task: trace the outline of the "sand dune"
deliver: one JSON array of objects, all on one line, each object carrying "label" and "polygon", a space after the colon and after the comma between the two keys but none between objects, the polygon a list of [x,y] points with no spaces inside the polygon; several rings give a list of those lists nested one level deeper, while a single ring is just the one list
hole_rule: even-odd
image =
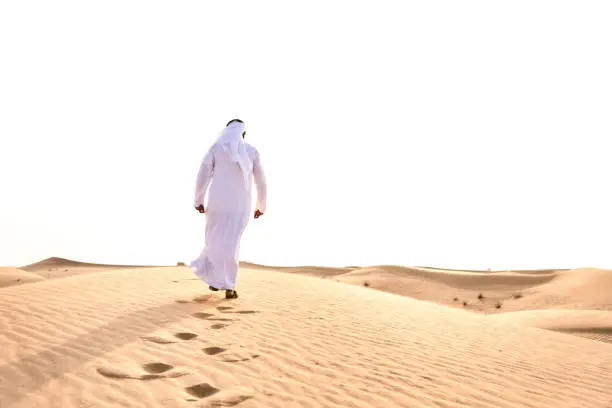
[{"label": "sand dune", "polygon": [[542,308],[557,307],[581,309],[612,310],[612,270],[607,270],[592,268],[559,271],[551,281],[531,289],[525,293],[530,297],[534,308]]},{"label": "sand dune", "polygon": [[[356,268],[326,268],[310,267],[288,268],[271,268],[280,271],[331,279],[341,282],[364,286],[417,299],[463,308],[474,311],[488,313],[556,308],[579,309],[612,310],[612,292],[608,288],[612,287],[612,271],[592,268],[569,270],[538,270],[482,272],[416,267],[407,267],[383,265],[379,266]],[[500,302],[501,308],[495,307]]]},{"label": "sand dune", "polygon": [[[185,267],[106,270],[0,289],[0,407],[203,407],[226,406],[255,407],[593,407],[611,407],[612,391],[607,383],[612,373],[612,344],[529,327],[500,315],[495,318],[367,288],[263,268],[241,269],[239,300],[227,301],[214,294],[202,303],[189,300],[205,293],[203,284]],[[447,285],[449,276],[440,279]]]},{"label": "sand dune", "polygon": [[287,273],[291,273],[309,276],[320,277],[332,277],[344,274],[360,268],[358,267],[347,267],[343,268],[315,266],[292,266],[288,267],[276,266],[269,266],[246,262],[240,262],[240,267],[253,270],[272,270]]},{"label": "sand dune", "polygon": [[468,270],[464,269],[460,270],[447,268],[443,268],[420,266],[414,268],[437,271],[458,272],[456,271],[463,272],[488,273],[512,272],[516,273],[527,274],[547,274],[560,271],[569,270],[567,269],[544,269],[522,270],[490,270],[492,269],[484,270]]},{"label": "sand dune", "polygon": [[12,267],[0,267],[0,288],[34,282],[44,280],[44,278],[36,274],[25,271],[24,270]]},{"label": "sand dune", "polygon": [[505,313],[490,317],[503,322],[512,323],[530,326],[572,334],[600,341],[612,342],[612,315],[611,311],[591,310],[549,309]]},{"label": "sand dune", "polygon": [[[370,267],[336,268],[301,267],[297,268],[273,268],[279,271],[331,279],[340,282],[363,286],[387,292],[485,314],[504,314],[510,312],[535,311],[531,313],[512,314],[508,321],[519,322],[525,325],[574,334],[601,341],[612,342],[612,331],[608,322],[612,319],[612,279],[612,271],[594,268],[505,271],[471,271],[421,267],[383,266]],[[549,309],[563,309],[554,313]],[[576,323],[582,318],[584,325]],[[564,319],[572,324],[565,324]],[[554,321],[549,320],[554,316]]]},{"label": "sand dune", "polygon": [[76,261],[68,259],[56,257],[51,257],[35,263],[21,267],[20,269],[32,272],[57,268],[81,267],[102,268],[106,269],[111,268],[117,269],[118,268],[139,268],[145,266],[139,265],[123,265],[101,264],[92,263]]},{"label": "sand dune", "polygon": [[38,275],[46,279],[53,279],[88,273],[94,273],[108,270],[127,269],[142,268],[147,266],[129,265],[121,265],[101,264],[82,262],[56,257],[52,257],[32,264],[20,267],[19,269]]}]

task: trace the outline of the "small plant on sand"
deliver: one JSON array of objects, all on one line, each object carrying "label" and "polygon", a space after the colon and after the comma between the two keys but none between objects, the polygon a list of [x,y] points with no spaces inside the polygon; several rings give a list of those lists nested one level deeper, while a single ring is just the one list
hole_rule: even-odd
[{"label": "small plant on sand", "polygon": [[453,302],[455,302],[459,301],[458,297],[454,297],[453,300]]},{"label": "small plant on sand", "polygon": [[486,297],[481,293],[479,293],[478,298],[480,300],[482,300]]},{"label": "small plant on sand", "polygon": [[521,293],[516,293],[512,295],[513,299],[519,299],[523,297],[523,294]]},{"label": "small plant on sand", "polygon": [[497,309],[500,309],[502,306],[501,302],[497,302],[495,305],[496,310]]},{"label": "small plant on sand", "polygon": [[363,285],[366,287],[369,287],[370,285],[371,284],[367,281],[365,281]]},{"label": "small plant on sand", "polygon": [[468,306],[468,302],[467,301],[463,301],[463,306]]}]

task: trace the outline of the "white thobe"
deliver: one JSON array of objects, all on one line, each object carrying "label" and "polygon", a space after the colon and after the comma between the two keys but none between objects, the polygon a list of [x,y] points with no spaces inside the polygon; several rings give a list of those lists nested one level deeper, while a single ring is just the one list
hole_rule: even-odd
[{"label": "white thobe", "polygon": [[240,240],[252,214],[252,186],[254,181],[257,189],[257,199],[256,208],[264,213],[266,208],[267,184],[258,151],[252,146],[245,143],[250,161],[246,187],[242,172],[238,164],[231,160],[231,155],[218,144],[213,145],[204,157],[197,176],[194,206],[204,205],[206,212],[205,247],[198,258],[191,263],[190,267],[199,278],[209,285],[219,289],[234,289],[236,285],[239,259]]}]

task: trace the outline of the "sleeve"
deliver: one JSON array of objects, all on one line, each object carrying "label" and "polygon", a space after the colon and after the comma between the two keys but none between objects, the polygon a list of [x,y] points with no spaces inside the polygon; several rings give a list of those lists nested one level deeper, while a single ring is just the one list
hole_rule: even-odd
[{"label": "sleeve", "polygon": [[253,163],[253,174],[257,192],[257,196],[256,209],[259,209],[262,213],[266,211],[267,195],[267,184],[264,170],[262,166],[260,156],[257,151]]},{"label": "sleeve", "polygon": [[200,204],[205,205],[206,193],[212,179],[214,172],[214,160],[213,147],[211,147],[203,159],[197,175],[194,204],[194,207],[198,207]]}]

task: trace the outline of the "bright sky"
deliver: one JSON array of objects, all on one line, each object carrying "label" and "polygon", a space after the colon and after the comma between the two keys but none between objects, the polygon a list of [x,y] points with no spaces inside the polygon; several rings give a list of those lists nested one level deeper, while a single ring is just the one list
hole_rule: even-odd
[{"label": "bright sky", "polygon": [[21,265],[54,255],[86,261],[139,264],[171,264],[194,259],[202,249],[205,219],[192,208],[196,173],[204,153],[230,118],[241,118],[247,125],[247,139],[260,151],[269,182],[268,213],[248,227],[242,243],[241,259],[276,265],[354,265],[399,264],[465,268],[612,267],[610,237],[612,218],[610,142],[612,134],[612,3],[605,1],[310,1],[306,2],[270,1],[23,1],[0,2],[0,265]]}]

